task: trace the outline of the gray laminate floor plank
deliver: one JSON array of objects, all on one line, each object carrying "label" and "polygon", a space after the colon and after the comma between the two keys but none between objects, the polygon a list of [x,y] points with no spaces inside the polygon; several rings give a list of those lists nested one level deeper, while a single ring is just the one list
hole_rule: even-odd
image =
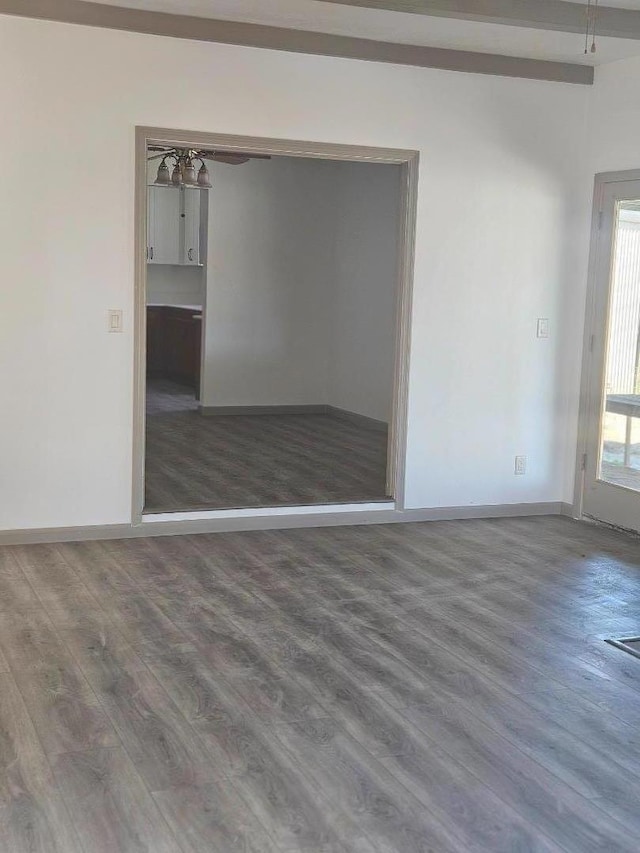
[{"label": "gray laminate floor plank", "polygon": [[[552,637],[545,633],[526,630],[519,624],[489,611],[475,600],[466,597],[439,603],[437,616],[423,607],[410,609],[398,618],[416,630],[429,634],[441,620],[448,620],[455,625],[462,638],[469,636],[477,646],[479,636],[483,637],[480,647],[499,646],[523,662],[529,662],[537,669],[549,675],[549,690],[553,690],[553,682],[559,682],[562,686],[555,696],[567,695],[563,688],[571,688],[571,695],[577,704],[580,700],[576,693],[598,703],[611,693],[611,686],[615,687],[615,707],[610,708],[610,713],[630,720],[633,724],[640,723],[640,711],[634,712],[633,706],[638,704],[633,691],[639,688],[637,667],[632,657],[618,654],[606,643],[553,643]],[[446,642],[450,644],[451,636],[447,631]]]},{"label": "gray laminate floor plank", "polygon": [[81,848],[69,815],[22,698],[10,674],[0,674],[0,849],[9,853],[81,853]]},{"label": "gray laminate floor plank", "polygon": [[58,755],[53,765],[55,776],[79,835],[85,853],[182,853],[180,847],[124,749],[123,748],[97,749]]},{"label": "gray laminate floor plank", "polygon": [[511,804],[526,816],[532,825],[548,828],[548,832],[565,849],[574,853],[596,853],[603,850],[631,852],[637,848],[637,842],[623,825],[615,826],[592,800],[588,801],[568,788],[559,778],[481,722],[473,714],[433,690],[428,703],[398,712],[392,711],[392,715],[400,714],[425,734],[427,740],[416,750],[408,751],[402,756],[382,759],[386,767],[409,785],[423,786],[428,769],[422,759],[421,751],[430,748],[428,740],[446,751],[506,802]]},{"label": "gray laminate floor plank", "polygon": [[550,850],[629,853],[640,846],[636,789],[640,786],[640,746],[634,733],[640,723],[640,661],[605,644],[602,637],[635,627],[640,600],[640,540],[555,517],[198,535],[0,548],[0,699],[0,849],[49,853],[157,850],[302,853]]},{"label": "gray laminate floor plank", "polygon": [[472,702],[465,698],[461,703],[464,707],[502,737],[539,763],[585,798],[596,800],[606,799],[619,803],[618,819],[623,820],[631,832],[640,834],[640,818],[632,802],[636,802],[634,791],[640,784],[640,780],[636,774],[631,779],[604,750],[599,750],[590,742],[583,741],[579,736],[564,729],[547,716],[537,712],[521,699],[487,683],[487,688],[482,697],[475,697]]},{"label": "gray laminate floor plank", "polygon": [[0,570],[0,612],[11,612],[28,610],[36,608],[41,604],[26,576],[16,561],[8,552]]},{"label": "gray laminate floor plank", "polygon": [[[324,718],[279,724],[276,730],[277,736],[304,773],[320,787],[330,793],[334,800],[354,816],[380,850],[401,850],[411,853],[424,850],[461,851],[480,850],[481,827],[476,823],[472,841],[458,820],[452,819],[451,813],[441,814],[439,819],[429,810],[425,811],[401,784],[333,719]],[[487,809],[487,800],[477,803],[478,808]],[[438,779],[435,784],[442,787],[442,780]],[[505,835],[510,833],[505,824]]]},{"label": "gray laminate floor plank", "polygon": [[153,512],[181,509],[287,505],[381,500],[386,497],[387,429],[374,429],[327,414],[294,414],[203,416],[191,406],[183,409],[164,409],[153,404],[155,389],[153,381],[148,385],[148,409],[146,423],[145,510]]},{"label": "gray laminate floor plank", "polygon": [[[210,758],[210,762],[236,797],[248,804],[249,815],[255,814],[266,827],[278,850],[368,850],[373,849],[338,806],[332,807],[323,802],[322,792],[306,785],[283,750],[279,748],[274,734],[257,708],[243,701],[235,690],[238,681],[248,680],[218,673],[198,652],[175,652],[149,658],[149,665],[160,682],[198,733]],[[168,803],[172,791],[165,791],[159,802]],[[212,791],[212,786],[200,785],[198,791]],[[237,816],[228,815],[232,827],[237,824]],[[198,810],[196,819],[199,823],[204,818]],[[187,804],[182,804],[180,813],[187,809]],[[198,802],[203,794],[197,793]]]},{"label": "gray laminate floor plank", "polygon": [[76,659],[99,699],[125,748],[148,787],[153,792],[175,787],[204,784],[216,774],[205,755],[201,739],[179,711],[166,692],[148,670],[136,663],[132,666],[127,665],[128,652],[118,649],[112,649],[109,659],[92,655],[74,647]]},{"label": "gray laminate floor plank", "polygon": [[73,623],[79,613],[100,609],[100,601],[91,594],[75,570],[59,552],[57,545],[38,545],[33,553],[29,548],[19,547],[14,548],[15,559],[28,579],[40,603],[52,619],[59,625]]},{"label": "gray laminate floor plank", "polygon": [[279,848],[252,814],[238,793],[227,783],[211,783],[198,787],[175,788],[154,794],[155,800],[174,833],[180,840],[183,853],[273,853],[279,853]]},{"label": "gray laminate floor plank", "polygon": [[49,755],[101,746],[115,746],[118,742],[116,734],[97,698],[81,671],[42,611],[30,611],[26,613],[0,614],[0,643],[45,751]]},{"label": "gray laminate floor plank", "polygon": [[548,718],[569,732],[597,749],[621,767],[619,771],[635,777],[640,776],[640,733],[636,725],[626,722],[622,719],[602,712],[602,708],[566,687],[553,690],[522,696],[523,701],[542,715],[543,719]]}]

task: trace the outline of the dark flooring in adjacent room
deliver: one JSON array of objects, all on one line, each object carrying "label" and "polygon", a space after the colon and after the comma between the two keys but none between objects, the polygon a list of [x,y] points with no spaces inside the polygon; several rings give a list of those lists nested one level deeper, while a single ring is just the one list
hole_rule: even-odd
[{"label": "dark flooring in adjacent room", "polygon": [[146,445],[145,513],[194,509],[298,505],[378,501],[385,499],[387,448],[387,431],[372,429],[329,415],[281,415],[201,416],[192,392],[167,381],[148,382]]},{"label": "dark flooring in adjacent room", "polygon": [[640,849],[640,660],[604,644],[603,637],[640,634],[640,541],[625,535],[556,517],[256,532],[0,548],[0,850],[7,853],[338,853],[452,853],[515,851],[636,852]]}]

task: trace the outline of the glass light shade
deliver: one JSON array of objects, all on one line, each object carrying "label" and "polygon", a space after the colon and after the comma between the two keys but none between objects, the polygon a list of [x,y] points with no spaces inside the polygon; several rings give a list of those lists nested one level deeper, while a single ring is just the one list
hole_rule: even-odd
[{"label": "glass light shade", "polygon": [[185,164],[184,169],[182,175],[184,183],[188,185],[195,185],[197,182],[195,169],[191,160],[187,160]]},{"label": "glass light shade", "polygon": [[174,167],[171,176],[171,183],[175,186],[179,186],[183,184],[183,180],[181,168],[179,162],[177,162]]},{"label": "glass light shade", "polygon": [[211,188],[211,185],[209,172],[204,162],[203,162],[198,172],[197,181],[198,186],[205,188]]},{"label": "glass light shade", "polygon": [[171,180],[170,176],[170,172],[168,167],[164,159],[163,159],[158,168],[157,175],[155,183],[161,185],[169,185]]}]

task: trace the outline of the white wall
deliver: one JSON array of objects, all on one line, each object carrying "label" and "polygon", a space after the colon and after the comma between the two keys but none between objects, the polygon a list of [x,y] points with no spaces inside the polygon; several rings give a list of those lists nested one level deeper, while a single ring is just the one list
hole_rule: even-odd
[{"label": "white wall", "polygon": [[332,214],[335,244],[329,303],[330,315],[329,326],[328,401],[331,405],[386,422],[390,422],[394,372],[396,295],[398,268],[398,231],[400,211],[401,167],[370,164],[327,163],[340,188],[339,201]]},{"label": "white wall", "polygon": [[640,168],[640,152],[638,144],[640,129],[640,58],[633,58],[597,67],[593,98],[593,103],[588,138],[590,153],[589,170],[592,174],[605,171],[616,171]]},{"label": "white wall", "polygon": [[211,167],[213,187],[209,192],[209,251],[204,406],[328,404],[387,421],[389,416],[394,358],[394,303],[400,167],[296,158],[274,158],[269,161],[257,160],[235,167],[216,163]]},{"label": "white wall", "polygon": [[237,167],[218,163],[211,165],[212,188],[209,192],[209,243],[207,277],[206,344],[203,401],[204,406],[293,405],[324,403],[326,398],[327,352],[326,342],[327,312],[326,294],[331,273],[325,246],[331,238],[324,215],[318,216],[315,163],[287,158],[275,158],[269,161],[254,160]]},{"label": "white wall", "polygon": [[[20,168],[5,169],[0,217],[0,384],[3,388],[0,528],[38,527],[126,522],[131,518],[134,128],[137,124],[288,138],[418,149],[421,155],[411,361],[406,497],[408,507],[566,500],[574,449],[568,440],[575,420],[575,376],[565,367],[580,345],[577,324],[586,266],[587,196],[582,152],[589,90],[585,87],[464,74],[193,42],[8,17],[0,18],[0,106],[3,146],[20,154]],[[124,334],[107,334],[107,309],[125,309]],[[554,337],[541,343],[534,338],[536,316],[549,316]],[[529,455],[528,476],[513,477],[514,453]],[[46,141],[47,181],[27,164],[40,162]]]}]

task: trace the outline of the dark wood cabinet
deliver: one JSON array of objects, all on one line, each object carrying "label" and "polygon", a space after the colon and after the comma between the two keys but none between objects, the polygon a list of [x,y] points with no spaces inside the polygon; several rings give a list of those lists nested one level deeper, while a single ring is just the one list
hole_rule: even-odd
[{"label": "dark wood cabinet", "polygon": [[147,307],[147,373],[149,377],[166,378],[194,388],[197,398],[199,397],[201,353],[201,330],[202,316],[200,312],[193,309],[174,306],[155,305]]},{"label": "dark wood cabinet", "polygon": [[147,308],[147,330],[146,359],[147,376],[152,377],[159,377],[163,375],[164,371],[162,308],[153,306]]}]

